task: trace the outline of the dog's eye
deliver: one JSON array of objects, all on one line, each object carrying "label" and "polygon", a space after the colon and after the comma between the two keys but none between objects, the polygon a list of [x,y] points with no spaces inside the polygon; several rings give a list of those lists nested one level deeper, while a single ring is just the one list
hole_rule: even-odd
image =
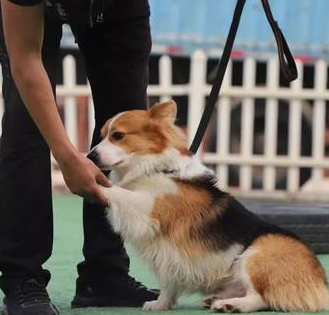
[{"label": "dog's eye", "polygon": [[124,133],[120,132],[115,132],[112,134],[112,138],[116,140],[120,140],[124,137]]}]

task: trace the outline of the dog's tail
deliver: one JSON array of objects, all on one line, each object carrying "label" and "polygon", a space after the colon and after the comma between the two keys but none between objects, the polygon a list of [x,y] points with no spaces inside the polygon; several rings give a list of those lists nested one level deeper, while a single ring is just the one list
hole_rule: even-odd
[{"label": "dog's tail", "polygon": [[291,237],[280,235],[269,235],[261,237],[254,242],[250,248],[254,249],[253,254],[249,255],[245,266],[253,287],[261,296],[268,307],[276,311],[295,312],[315,312],[329,309],[329,299],[328,290],[325,272],[315,255],[311,252],[305,244]]}]

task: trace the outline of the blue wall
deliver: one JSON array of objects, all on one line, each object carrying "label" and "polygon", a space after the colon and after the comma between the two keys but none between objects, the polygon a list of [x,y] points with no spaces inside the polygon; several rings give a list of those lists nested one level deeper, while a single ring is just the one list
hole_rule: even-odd
[{"label": "blue wall", "polygon": [[[149,0],[151,7],[151,23],[154,44],[161,45],[182,47],[186,53],[190,53],[199,48],[207,50],[218,48],[222,48],[225,42],[236,1],[232,0]],[[274,15],[283,31],[294,53],[318,56],[320,55],[329,56],[329,0],[270,0]],[[275,42],[269,26],[266,20],[260,0],[247,0],[236,43],[234,49],[252,52],[275,52]]]}]

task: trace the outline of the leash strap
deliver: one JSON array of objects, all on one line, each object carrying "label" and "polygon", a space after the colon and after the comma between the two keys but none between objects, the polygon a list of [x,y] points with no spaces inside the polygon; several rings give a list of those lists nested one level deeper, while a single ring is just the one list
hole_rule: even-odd
[{"label": "leash strap", "polygon": [[[222,56],[218,65],[218,70],[208,99],[200,122],[195,136],[189,150],[194,154],[197,152],[207,128],[219,95],[226,69],[228,64],[239,25],[246,0],[238,0],[236,5],[232,22]],[[277,44],[280,66],[283,76],[288,83],[296,79],[298,75],[295,62],[288,45],[281,30],[278,25],[273,16],[268,0],[261,0],[268,21],[274,34]]]}]

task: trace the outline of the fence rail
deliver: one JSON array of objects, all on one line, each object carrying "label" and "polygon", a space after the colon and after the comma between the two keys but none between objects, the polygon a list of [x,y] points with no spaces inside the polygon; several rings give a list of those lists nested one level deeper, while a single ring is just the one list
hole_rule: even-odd
[{"label": "fence rail", "polygon": [[[326,189],[324,183],[329,183],[325,176],[325,171],[329,169],[329,158],[325,156],[325,142],[327,105],[329,101],[328,78],[328,64],[323,60],[318,60],[314,66],[314,88],[303,88],[303,66],[301,62],[297,62],[300,78],[288,87],[280,86],[279,64],[276,58],[265,59],[266,69],[266,83],[262,86],[256,85],[256,60],[248,56],[243,62],[242,86],[232,85],[232,61],[228,66],[213,123],[207,133],[207,141],[215,143],[209,151],[206,144],[199,153],[205,163],[212,165],[218,174],[221,187],[238,195],[267,198],[285,198],[329,200],[329,184]],[[190,143],[194,135],[205,104],[205,100],[211,88],[207,83],[207,57],[202,51],[196,51],[191,58],[189,84],[172,84],[172,59],[167,56],[161,56],[159,63],[159,85],[149,85],[148,94],[164,100],[177,96],[188,96],[187,133]],[[68,55],[63,62],[63,84],[57,87],[57,96],[63,100],[64,121],[65,127],[72,142],[77,145],[78,137],[77,97],[87,97],[88,129],[87,134],[90,142],[94,125],[93,116],[93,107],[89,85],[77,85],[75,59]],[[286,147],[283,153],[278,152],[283,140]],[[308,133],[304,134],[305,124],[309,127]],[[262,100],[262,106],[257,106],[257,100]],[[305,147],[310,147],[309,153],[303,151]],[[282,101],[285,108],[282,115]],[[0,108],[2,114],[2,100]],[[260,132],[259,125],[263,125]]]}]

